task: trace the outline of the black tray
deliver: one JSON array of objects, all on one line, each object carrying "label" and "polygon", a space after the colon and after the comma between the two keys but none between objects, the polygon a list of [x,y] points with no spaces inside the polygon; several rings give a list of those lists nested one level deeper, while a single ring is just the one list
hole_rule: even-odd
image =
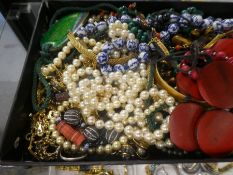
[{"label": "black tray", "polygon": [[[7,123],[4,136],[2,141],[2,145],[0,155],[1,156],[0,163],[2,165],[42,165],[46,166],[51,165],[77,165],[106,164],[130,164],[153,163],[168,163],[191,162],[202,162],[233,161],[233,154],[231,157],[217,158],[213,158],[203,155],[198,156],[195,154],[188,154],[184,156],[176,156],[165,153],[156,149],[150,149],[149,159],[143,160],[136,159],[130,160],[123,160],[113,156],[109,157],[99,156],[91,156],[86,159],[75,162],[53,161],[47,161],[49,162],[35,160],[28,152],[25,138],[25,134],[30,130],[30,121],[28,115],[32,110],[31,99],[31,93],[33,69],[36,60],[39,56],[39,51],[40,49],[39,42],[43,33],[48,29],[48,24],[52,16],[57,9],[67,6],[79,6],[86,7],[102,2],[109,2],[107,1],[90,1],[86,0],[75,1],[57,0],[53,1],[43,2],[41,6],[39,14],[30,44],[27,56],[17,91]],[[180,11],[190,6],[194,6],[204,11],[206,15],[210,15],[216,17],[228,18],[233,17],[233,3],[209,2],[199,2],[159,1],[150,1],[137,1],[137,10],[148,13],[157,10],[167,8],[173,8]],[[124,5],[128,5],[131,1],[111,1],[112,4],[119,6]]]}]

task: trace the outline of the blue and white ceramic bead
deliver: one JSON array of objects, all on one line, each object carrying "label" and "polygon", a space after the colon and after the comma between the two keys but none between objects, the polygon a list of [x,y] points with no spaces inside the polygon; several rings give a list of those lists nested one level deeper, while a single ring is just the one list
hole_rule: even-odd
[{"label": "blue and white ceramic bead", "polygon": [[192,17],[192,21],[193,25],[197,26],[201,26],[203,22],[203,19],[201,15],[193,15]]},{"label": "blue and white ceramic bead", "polygon": [[189,13],[186,13],[182,14],[179,20],[179,25],[182,27],[187,27],[189,23],[191,20],[191,15]]},{"label": "blue and white ceramic bead", "polygon": [[102,65],[107,63],[108,59],[108,54],[104,52],[100,52],[97,56],[97,62]]},{"label": "blue and white ceramic bead", "polygon": [[96,26],[94,24],[90,23],[88,23],[85,28],[87,32],[87,33],[92,34],[95,32],[96,28]]},{"label": "blue and white ceramic bead", "polygon": [[109,23],[107,24],[114,23],[117,19],[118,18],[114,16],[110,16],[107,21]]},{"label": "blue and white ceramic bead", "polygon": [[147,43],[140,43],[138,47],[139,52],[144,52],[142,51],[148,52],[149,51],[149,47]]},{"label": "blue and white ceramic bead", "polygon": [[114,47],[113,44],[107,42],[107,43],[104,44],[102,48],[102,51],[108,54],[109,54],[113,51]]},{"label": "blue and white ceramic bead", "polygon": [[136,18],[133,18],[133,21],[140,23],[141,23],[141,21],[140,17],[137,16]]},{"label": "blue and white ceramic bead", "polygon": [[148,61],[149,60],[149,56],[148,52],[142,52],[138,55],[138,59],[139,61],[144,63]]},{"label": "blue and white ceramic bead", "polygon": [[179,31],[179,27],[177,23],[172,23],[174,24],[170,24],[168,27],[168,32],[171,34],[175,34]]},{"label": "blue and white ceramic bead", "polygon": [[121,38],[117,38],[118,39],[114,39],[112,42],[113,46],[117,49],[118,49],[118,50],[123,48],[125,43],[125,41]]},{"label": "blue and white ceramic bead", "polygon": [[113,68],[113,70],[117,72],[117,71],[124,72],[125,71],[124,66],[120,64],[116,64]]},{"label": "blue and white ceramic bead", "polygon": [[129,15],[125,14],[126,15],[122,15],[120,19],[121,22],[124,23],[128,23],[131,19],[131,17]]},{"label": "blue and white ceramic bead", "polygon": [[221,22],[219,21],[214,21],[212,25],[213,28],[215,32],[220,33],[223,31],[223,26]]},{"label": "blue and white ceramic bead", "polygon": [[170,20],[168,20],[172,23],[178,22],[179,20],[179,16],[174,14],[171,14],[170,16]]},{"label": "blue and white ceramic bead", "polygon": [[186,21],[191,21],[192,19],[192,18],[191,14],[187,13],[183,13],[181,16],[181,18],[188,20]]},{"label": "blue and white ceramic bead", "polygon": [[105,75],[106,75],[111,72],[113,71],[113,69],[111,65],[105,64],[103,65],[102,65],[100,69],[102,74]]},{"label": "blue and white ceramic bead", "polygon": [[107,25],[106,22],[102,21],[98,23],[97,23],[96,27],[99,32],[105,31],[107,29]]},{"label": "blue and white ceramic bead", "polygon": [[160,34],[160,36],[161,40],[166,41],[164,42],[169,41],[170,37],[170,36],[169,32],[165,31],[161,31]]},{"label": "blue and white ceramic bead", "polygon": [[128,41],[127,39],[127,44],[126,45],[128,50],[131,51],[135,51],[137,49],[138,45],[138,40],[136,39],[129,39]]},{"label": "blue and white ceramic bead", "polygon": [[139,63],[139,62],[136,58],[132,58],[134,59],[130,59],[128,62],[128,65],[129,69],[133,70],[134,69],[138,67]]},{"label": "blue and white ceramic bead", "polygon": [[226,30],[230,30],[233,26],[232,20],[230,19],[226,19],[222,21],[223,29]]},{"label": "blue and white ceramic bead", "polygon": [[202,27],[204,29],[208,28],[210,25],[211,27],[212,21],[207,18],[203,20]]},{"label": "blue and white ceramic bead", "polygon": [[84,27],[81,27],[77,29],[76,33],[79,38],[83,38],[83,37],[87,36],[87,33]]}]

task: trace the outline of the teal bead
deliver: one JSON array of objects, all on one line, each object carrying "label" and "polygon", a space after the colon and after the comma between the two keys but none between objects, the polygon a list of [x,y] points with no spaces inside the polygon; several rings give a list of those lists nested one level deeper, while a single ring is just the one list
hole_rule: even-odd
[{"label": "teal bead", "polygon": [[143,33],[144,36],[148,36],[148,34],[146,31],[144,32]]},{"label": "teal bead", "polygon": [[190,13],[186,10],[182,10],[181,14],[182,12],[182,14],[186,13]]},{"label": "teal bead", "polygon": [[143,34],[143,30],[139,29],[138,30],[138,34],[144,35]]},{"label": "teal bead", "polygon": [[126,15],[127,13],[127,11],[122,11],[122,15]]},{"label": "teal bead", "polygon": [[140,39],[143,35],[139,33],[138,33],[136,37],[138,38],[136,39]]},{"label": "teal bead", "polygon": [[147,37],[143,35],[140,40],[142,42],[146,42],[147,41]]},{"label": "teal bead", "polygon": [[134,24],[132,20],[128,25],[128,27],[130,30],[133,26],[134,28]]},{"label": "teal bead", "polygon": [[195,12],[197,9],[194,7],[191,7],[187,8],[188,13],[192,13],[191,14]]}]

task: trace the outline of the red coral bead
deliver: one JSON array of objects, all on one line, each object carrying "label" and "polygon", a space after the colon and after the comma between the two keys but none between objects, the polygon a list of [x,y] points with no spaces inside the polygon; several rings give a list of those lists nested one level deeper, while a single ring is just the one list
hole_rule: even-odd
[{"label": "red coral bead", "polygon": [[230,153],[233,149],[233,139],[232,135],[233,131],[233,114],[229,112],[222,110],[211,110],[213,111],[208,111],[204,113],[198,123],[197,128],[197,135],[198,143],[200,147],[201,150],[205,153],[212,156],[217,156]]},{"label": "red coral bead", "polygon": [[196,132],[196,126],[197,122],[204,110],[200,105],[193,103],[182,103],[175,107],[175,108],[171,114],[171,116],[169,120],[170,138],[171,140],[177,147],[186,151],[194,151],[198,149],[198,145],[196,139],[196,135],[195,130]]}]

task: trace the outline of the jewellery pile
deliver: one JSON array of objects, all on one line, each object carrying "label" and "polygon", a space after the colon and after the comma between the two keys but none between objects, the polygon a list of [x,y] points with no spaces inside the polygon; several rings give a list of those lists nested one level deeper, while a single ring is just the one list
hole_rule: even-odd
[{"label": "jewellery pile", "polygon": [[[61,45],[47,45],[61,35],[65,35],[51,30],[45,34],[41,42],[43,53],[36,63],[34,73],[32,96],[33,109],[37,112],[31,115],[33,121],[31,133],[27,134],[27,139],[30,143],[28,148],[31,154],[39,160],[48,160],[61,159],[65,161],[73,161],[85,158],[90,154],[118,156],[127,159],[136,157],[144,160],[149,157],[149,149],[158,149],[169,154],[182,155],[190,151],[198,151],[199,147],[205,153],[211,155],[220,155],[232,152],[233,148],[233,140],[229,138],[230,145],[224,148],[220,148],[219,144],[225,142],[223,138],[233,130],[232,125],[226,128],[226,132],[219,136],[214,151],[209,148],[208,144],[214,145],[211,139],[204,140],[207,134],[213,131],[204,127],[209,124],[214,128],[220,128],[210,119],[201,118],[201,125],[196,125],[201,115],[215,117],[217,121],[219,115],[225,115],[223,123],[229,122],[233,123],[232,114],[230,110],[224,114],[223,110],[212,108],[217,107],[224,109],[233,107],[231,98],[233,94],[232,89],[224,88],[233,84],[232,80],[226,79],[225,73],[232,75],[233,53],[218,43],[223,39],[232,40],[233,19],[223,19],[210,17],[203,19],[203,12],[191,7],[179,13],[172,9],[164,10],[145,15],[137,11],[135,3],[118,8],[110,4],[101,4],[88,8],[77,7],[77,11],[87,11],[89,15],[78,15],[75,25],[70,27],[70,32],[63,31],[67,36]],[[219,78],[222,84],[209,91],[207,86],[213,86],[213,81],[206,76],[209,72]],[[64,22],[71,23],[72,18],[68,16],[58,20],[51,28],[61,27]],[[214,100],[220,98],[219,89],[224,89],[229,94],[221,101]],[[103,10],[98,14],[92,12],[105,7],[111,8],[113,11]],[[196,136],[196,128],[199,135],[198,142]],[[219,71],[214,70],[219,67]]]}]

